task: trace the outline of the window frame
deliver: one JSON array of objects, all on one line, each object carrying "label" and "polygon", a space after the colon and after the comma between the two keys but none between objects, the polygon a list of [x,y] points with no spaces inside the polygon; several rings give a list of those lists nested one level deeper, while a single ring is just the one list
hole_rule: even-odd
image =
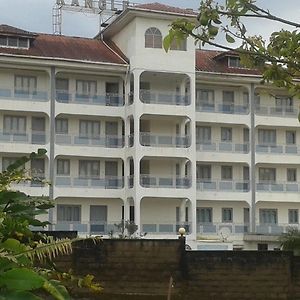
[{"label": "window frame", "polygon": [[[221,180],[224,181],[232,181],[233,179],[233,170],[232,166],[226,165],[222,165],[221,168]],[[228,170],[230,172],[229,176],[226,175],[229,175],[225,173],[227,173]]]},{"label": "window frame", "polygon": [[[57,218],[57,222],[72,223],[77,223],[81,222],[82,207],[81,205],[69,204],[57,204],[57,215],[56,213]],[[60,212],[60,208],[61,210],[62,208],[67,209],[72,209],[70,210],[78,209],[78,218],[72,218],[75,216],[74,211],[71,211],[70,218],[61,218],[61,215],[59,214],[63,214],[63,212]],[[64,212],[66,215],[68,212]]]},{"label": "window frame", "polygon": [[154,27],[149,27],[145,32],[144,38],[145,42],[145,48],[158,49],[162,49],[162,34],[160,30],[158,28]]},{"label": "window frame", "polygon": [[[56,164],[56,175],[61,176],[70,176],[70,160],[68,159],[57,159]],[[62,164],[62,168],[60,168],[59,164]]]},{"label": "window frame", "polygon": [[[197,223],[204,224],[212,224],[213,222],[213,208],[211,207],[197,207]],[[207,216],[209,220],[207,222],[206,220]],[[204,217],[203,220],[202,219],[201,221],[202,217]],[[208,215],[205,214],[208,212]]]},{"label": "window frame", "polygon": [[[233,223],[233,208],[232,208],[224,207],[226,208],[222,208],[222,223]],[[228,217],[230,218],[227,218]]]},{"label": "window frame", "polygon": [[299,210],[297,209],[288,209],[288,224],[299,224]]},{"label": "window frame", "polygon": [[[263,208],[259,209],[259,224],[262,225],[277,225],[278,223],[278,209],[268,208]],[[271,220],[272,216],[273,218],[275,215],[275,222],[265,222],[264,218],[268,217],[267,218],[267,219]],[[269,213],[275,213],[274,216],[269,215],[269,216],[266,215]]]}]

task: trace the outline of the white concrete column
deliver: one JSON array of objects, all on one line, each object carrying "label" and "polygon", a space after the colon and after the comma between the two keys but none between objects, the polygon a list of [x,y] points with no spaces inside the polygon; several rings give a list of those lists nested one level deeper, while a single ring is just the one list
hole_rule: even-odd
[{"label": "white concrete column", "polygon": [[179,220],[180,224],[181,224],[185,222],[186,212],[186,199],[182,199],[180,203],[179,214]]}]

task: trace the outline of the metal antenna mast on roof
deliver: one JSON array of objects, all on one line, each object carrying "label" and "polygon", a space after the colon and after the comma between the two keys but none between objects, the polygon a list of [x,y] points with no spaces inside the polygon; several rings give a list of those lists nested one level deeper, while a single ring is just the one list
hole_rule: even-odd
[{"label": "metal antenna mast on roof", "polygon": [[99,14],[99,33],[119,14],[129,6],[133,6],[133,4],[130,4],[129,1],[117,0],[57,0],[53,8],[52,20],[53,28],[53,34],[58,35],[62,35],[62,19],[63,15],[62,12],[63,10],[67,11],[94,14]]}]

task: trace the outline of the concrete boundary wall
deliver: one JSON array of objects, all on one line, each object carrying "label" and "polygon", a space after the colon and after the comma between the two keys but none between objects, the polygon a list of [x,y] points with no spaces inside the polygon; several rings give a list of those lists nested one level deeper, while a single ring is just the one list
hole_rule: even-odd
[{"label": "concrete boundary wall", "polygon": [[267,252],[247,251],[185,251],[184,240],[123,240],[114,239],[102,241],[95,245],[91,241],[76,244],[72,255],[59,258],[57,265],[62,269],[73,269],[78,275],[93,274],[96,281],[100,282],[104,288],[103,294],[99,296],[84,294],[80,291],[76,292],[78,298],[83,299],[135,300],[162,299],[166,300],[170,278],[173,277],[173,283],[171,300],[223,300],[227,299],[240,300],[267,300],[271,299],[290,300],[300,299],[300,259],[289,252],[271,251]]}]

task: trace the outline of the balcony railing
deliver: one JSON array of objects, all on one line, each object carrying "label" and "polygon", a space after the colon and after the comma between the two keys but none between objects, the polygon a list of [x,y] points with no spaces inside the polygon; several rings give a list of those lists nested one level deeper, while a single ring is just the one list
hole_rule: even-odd
[{"label": "balcony railing", "polygon": [[113,176],[108,176],[103,178],[97,177],[88,178],[82,177],[59,176],[58,176],[56,176],[55,185],[58,187],[66,187],[85,188],[106,189],[122,189],[124,186],[124,179],[123,177]]},{"label": "balcony railing", "polygon": [[[249,224],[245,223],[231,223],[233,224],[225,223],[218,223],[206,222],[200,223],[202,222],[198,223],[197,224],[197,232],[198,234],[211,235],[218,235],[222,238],[222,235],[229,235],[227,234],[233,235],[244,234],[249,232]],[[228,238],[228,236],[225,237]]]},{"label": "balcony railing", "polygon": [[140,133],[140,142],[142,146],[161,147],[171,147],[182,148],[186,148],[190,146],[190,136],[175,136],[159,135],[155,135],[148,133]]},{"label": "balcony railing", "polygon": [[296,155],[300,155],[300,145],[290,145],[284,144],[282,145],[278,144],[270,145],[258,144],[260,145],[256,145],[256,152],[259,153],[278,154],[285,154]]},{"label": "balcony railing", "polygon": [[121,95],[114,93],[107,93],[104,95],[91,95],[87,94],[69,93],[68,91],[58,90],[56,92],[56,98],[57,102],[64,103],[68,103],[89,104],[93,105],[112,106],[123,106],[124,104],[124,97]]},{"label": "balcony railing", "polygon": [[291,106],[277,106],[273,107],[269,106],[268,107],[264,106],[257,106],[256,109],[256,114],[259,115],[271,116],[280,117],[290,117],[295,118],[298,114],[299,110],[297,107]]},{"label": "balcony railing", "polygon": [[7,143],[16,143],[35,144],[45,144],[46,142],[46,136],[45,132],[40,132],[34,131],[34,132],[27,134],[29,133],[16,133],[0,132],[0,142]]},{"label": "balcony railing", "polygon": [[49,100],[48,97],[48,92],[44,91],[31,91],[31,92],[24,90],[16,90],[4,89],[0,89],[0,98],[6,98],[14,100],[27,100],[32,101],[30,100],[36,101],[40,101],[44,102]]},{"label": "balcony railing", "polygon": [[259,192],[281,192],[296,193],[300,192],[300,184],[297,182],[273,182],[261,181],[257,183],[256,184],[256,191]]},{"label": "balcony railing", "polygon": [[227,180],[219,180],[197,179],[197,190],[202,191],[211,191],[232,192],[249,192],[250,185],[249,181],[243,181],[231,180],[233,181]]},{"label": "balcony railing", "polygon": [[196,143],[197,151],[222,152],[242,153],[248,153],[249,151],[249,144],[247,143],[240,143],[220,142],[216,142],[212,143],[209,142],[205,143]]},{"label": "balcony railing", "polygon": [[279,235],[288,231],[288,229],[293,228],[300,230],[300,225],[298,224],[286,224],[282,223],[278,224],[274,223],[269,223],[263,224],[265,223],[261,223],[257,225],[256,226],[256,233],[261,234],[266,234]]},{"label": "balcony railing", "polygon": [[163,223],[152,223],[142,224],[142,232],[145,232],[149,234],[178,234],[178,230],[182,227],[185,228],[187,235],[190,231],[191,223],[189,222],[182,222],[184,223],[176,222],[177,223],[172,222],[168,222],[164,221]]},{"label": "balcony railing", "polygon": [[124,147],[124,137],[120,136],[114,136],[94,137],[90,137],[74,135],[64,134],[56,134],[56,144],[63,145],[71,145],[76,146],[80,145],[97,147],[116,148],[120,148]]},{"label": "balcony railing", "polygon": [[140,178],[140,184],[142,187],[149,188],[172,188],[185,189],[190,187],[191,185],[191,179],[188,177],[157,177],[149,175],[141,175]]},{"label": "balcony railing", "polygon": [[220,104],[217,103],[213,104],[201,103],[201,101],[197,101],[196,108],[197,111],[200,112],[210,112],[215,113],[234,114],[248,114],[249,112],[249,107],[245,105],[241,105],[233,104],[232,105]]},{"label": "balcony railing", "polygon": [[143,103],[152,104],[157,104],[174,105],[185,106],[190,104],[191,102],[190,95],[180,95],[177,93],[159,91],[147,90],[140,90],[140,98]]}]

